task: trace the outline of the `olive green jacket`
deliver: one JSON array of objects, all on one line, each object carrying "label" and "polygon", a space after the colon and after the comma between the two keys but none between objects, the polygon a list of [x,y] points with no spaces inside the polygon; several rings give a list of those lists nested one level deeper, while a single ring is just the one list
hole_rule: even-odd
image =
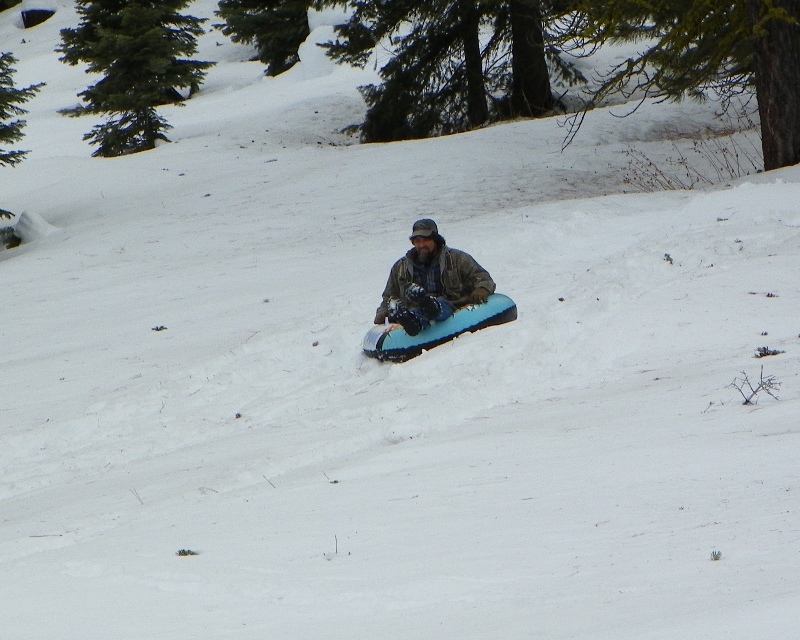
[{"label": "olive green jacket", "polygon": [[[444,246],[436,257],[440,262],[444,297],[458,307],[469,303],[471,294],[478,288],[483,288],[494,294],[496,286],[489,273],[471,256],[466,252]],[[416,257],[416,250],[412,249],[393,265],[386,286],[382,295],[383,300],[376,313],[376,322],[388,313],[389,300],[393,298],[409,304],[404,294],[406,286],[412,282],[413,274],[412,260]]]}]

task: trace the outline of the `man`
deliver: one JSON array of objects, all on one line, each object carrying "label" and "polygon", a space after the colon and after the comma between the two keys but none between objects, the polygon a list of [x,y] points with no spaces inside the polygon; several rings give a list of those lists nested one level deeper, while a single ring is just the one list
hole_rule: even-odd
[{"label": "man", "polygon": [[439,234],[437,224],[432,219],[421,219],[414,223],[410,238],[413,248],[393,265],[374,320],[375,324],[383,324],[386,319],[401,324],[409,335],[416,335],[429,326],[430,322],[446,320],[460,305],[485,303],[489,295],[495,291],[496,286],[489,273],[467,253],[447,246],[444,238]]}]

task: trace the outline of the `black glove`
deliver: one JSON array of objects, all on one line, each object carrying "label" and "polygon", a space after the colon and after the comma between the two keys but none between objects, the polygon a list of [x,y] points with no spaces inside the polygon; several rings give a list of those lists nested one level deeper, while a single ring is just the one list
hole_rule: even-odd
[{"label": "black glove", "polygon": [[482,304],[486,302],[491,292],[485,288],[479,287],[474,290],[470,296],[471,303],[476,304]]}]

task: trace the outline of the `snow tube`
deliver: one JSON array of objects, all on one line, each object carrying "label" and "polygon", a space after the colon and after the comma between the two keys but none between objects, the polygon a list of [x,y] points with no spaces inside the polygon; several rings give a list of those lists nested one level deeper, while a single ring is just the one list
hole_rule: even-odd
[{"label": "snow tube", "polygon": [[507,296],[495,293],[490,295],[486,303],[478,305],[470,305],[457,309],[453,316],[441,322],[435,322],[416,336],[411,336],[398,324],[375,325],[368,332],[363,341],[363,350],[366,355],[382,361],[403,362],[439,345],[449,341],[466,332],[473,332],[487,327],[512,321],[517,318],[517,308],[515,302]]}]

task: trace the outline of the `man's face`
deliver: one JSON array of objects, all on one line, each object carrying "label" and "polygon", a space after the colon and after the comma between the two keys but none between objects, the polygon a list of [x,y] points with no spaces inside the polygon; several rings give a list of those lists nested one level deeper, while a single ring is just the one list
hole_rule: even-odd
[{"label": "man's face", "polygon": [[434,255],[436,248],[436,243],[434,239],[430,237],[418,236],[414,236],[411,241],[420,259],[426,261]]}]

